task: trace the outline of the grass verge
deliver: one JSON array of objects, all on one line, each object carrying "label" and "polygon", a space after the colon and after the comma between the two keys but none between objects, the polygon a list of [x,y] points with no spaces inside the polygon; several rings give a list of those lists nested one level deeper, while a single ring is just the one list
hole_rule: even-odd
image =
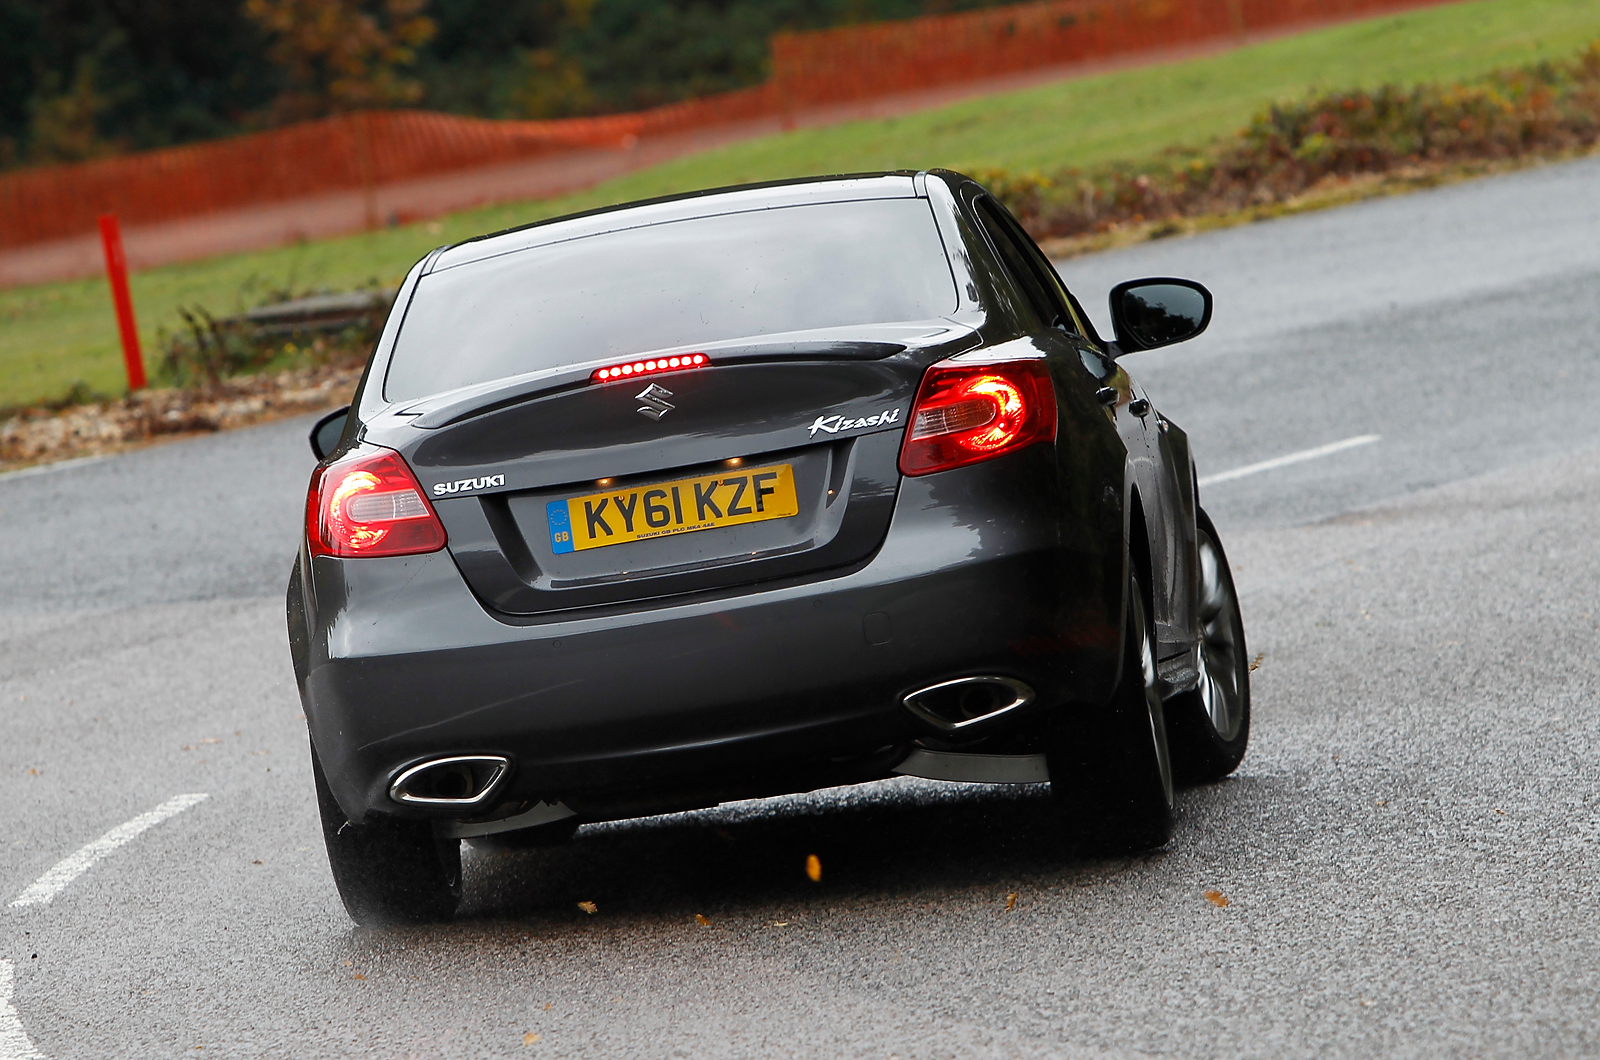
[{"label": "grass verge", "polygon": [[[940,166],[1018,171],[1098,167],[1121,160],[1134,169],[1178,143],[1199,145],[1244,126],[1266,103],[1304,98],[1309,91],[1471,79],[1496,69],[1569,56],[1600,33],[1600,4],[1593,0],[1473,0],[1312,31],[1214,56],[1147,68],[1114,72],[965,102],[903,117],[804,130],[753,140],[634,173],[575,196],[468,211],[423,224],[144,271],[132,279],[146,349],[154,350],[159,332],[180,329],[179,307],[200,304],[219,314],[234,312],[271,289],[341,289],[397,283],[411,263],[435,245],[561,213],[693,188],[814,173]],[[0,291],[0,408],[60,399],[69,392],[117,394],[123,389],[115,326],[103,278]],[[1313,190],[1300,195],[1301,203],[1335,204],[1348,189],[1326,198]],[[1137,222],[1128,233],[1084,236],[1084,245],[1137,235]],[[1402,190],[1404,181],[1362,185],[1375,194]],[[1234,209],[1203,223],[1250,218],[1251,210]]]},{"label": "grass verge", "polygon": [[1080,236],[1153,220],[1226,216],[1249,208],[1326,199],[1327,195],[1305,198],[1315,190],[1337,191],[1343,182],[1367,183],[1371,177],[1392,174],[1403,180],[1460,173],[1480,164],[1550,159],[1592,151],[1600,140],[1600,42],[1594,42],[1573,58],[1500,71],[1479,80],[1328,93],[1265,108],[1238,134],[1200,150],[1172,149],[1136,168],[1116,164],[1088,171],[1073,167],[1049,175],[992,170],[976,172],[1037,236]]},{"label": "grass verge", "polygon": [[62,408],[38,407],[22,410],[0,424],[0,473],[64,459],[120,452],[154,442],[242,427],[346,404],[365,366],[363,361],[311,366],[232,378],[205,387],[148,389],[121,398],[90,401]]}]

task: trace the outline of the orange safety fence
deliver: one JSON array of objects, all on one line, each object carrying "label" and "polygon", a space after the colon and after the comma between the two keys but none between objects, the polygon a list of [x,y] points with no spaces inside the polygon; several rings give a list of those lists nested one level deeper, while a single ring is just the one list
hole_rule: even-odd
[{"label": "orange safety fence", "polygon": [[1296,25],[1335,21],[1438,2],[1442,0],[1044,0],[1037,2],[884,23],[775,35],[771,43],[774,83],[785,106],[797,107],[839,102],[990,77],[1035,68],[1182,47],[1226,37]]},{"label": "orange safety fence", "polygon": [[763,86],[638,113],[548,121],[497,121],[418,111],[361,112],[223,140],[0,175],[0,247],[19,246],[91,232],[100,213],[116,213],[127,225],[140,225],[342,191],[351,191],[415,177],[509,161],[549,152],[625,144],[639,137],[772,114],[769,86]]},{"label": "orange safety fence", "polygon": [[92,233],[102,213],[117,213],[126,225],[142,225],[338,192],[562,151],[623,145],[643,137],[789,113],[799,108],[857,100],[1091,59],[1182,47],[1242,33],[1378,13],[1444,0],[1039,0],[965,13],[776,35],[771,42],[773,77],[763,85],[635,113],[544,121],[497,121],[418,111],[362,112],[226,139],[87,162],[0,173],[0,249]]}]

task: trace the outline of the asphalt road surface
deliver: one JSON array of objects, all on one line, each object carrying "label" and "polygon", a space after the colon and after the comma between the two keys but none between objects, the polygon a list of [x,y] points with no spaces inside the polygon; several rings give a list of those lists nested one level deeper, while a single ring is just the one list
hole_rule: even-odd
[{"label": "asphalt road surface", "polygon": [[[1046,840],[1040,790],[903,781],[582,829],[571,845],[542,851],[468,850],[464,915],[452,925],[381,932],[350,927],[325,868],[280,605],[311,461],[300,420],[0,481],[0,1057],[591,1057],[1562,1056],[1600,1053],[1600,768],[1594,747],[1600,679],[1600,565],[1593,533],[1600,502],[1600,163],[1592,160],[1067,263],[1067,280],[1093,305],[1112,281],[1146,273],[1194,276],[1219,295],[1213,333],[1190,345],[1129,360],[1159,407],[1190,430],[1241,588],[1256,671],[1254,745],[1229,781],[1181,794],[1178,834],[1165,851],[1131,859],[1082,860]],[[1354,439],[1362,443],[1218,481],[1213,477]]]}]

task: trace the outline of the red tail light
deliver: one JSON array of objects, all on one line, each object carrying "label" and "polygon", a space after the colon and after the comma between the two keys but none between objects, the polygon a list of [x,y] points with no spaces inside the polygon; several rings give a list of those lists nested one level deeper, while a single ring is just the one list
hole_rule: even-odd
[{"label": "red tail light", "polygon": [[424,495],[420,484],[398,453],[388,449],[368,446],[313,474],[307,501],[307,536],[311,554],[344,557],[396,556],[437,551],[447,543],[445,529]]},{"label": "red tail light", "polygon": [[900,456],[900,469],[904,475],[917,476],[979,462],[1056,437],[1057,411],[1053,386],[1043,361],[1035,360],[970,365],[947,362],[932,366],[922,380]]}]

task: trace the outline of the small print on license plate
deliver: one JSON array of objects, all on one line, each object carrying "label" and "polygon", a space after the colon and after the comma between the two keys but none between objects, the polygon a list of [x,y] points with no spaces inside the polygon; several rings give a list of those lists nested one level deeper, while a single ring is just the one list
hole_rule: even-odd
[{"label": "small print on license plate", "polygon": [[552,501],[546,507],[553,551],[558,554],[713,528],[796,516],[798,508],[792,465],[782,464],[703,476]]}]

